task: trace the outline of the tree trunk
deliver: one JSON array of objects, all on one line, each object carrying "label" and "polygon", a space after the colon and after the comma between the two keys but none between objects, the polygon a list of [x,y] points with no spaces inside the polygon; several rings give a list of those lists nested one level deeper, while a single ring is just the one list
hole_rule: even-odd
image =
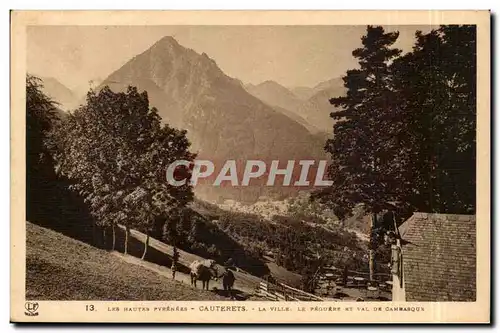
[{"label": "tree trunk", "polygon": [[128,226],[126,226],[125,239],[124,250],[124,254],[128,254],[128,242],[130,230]]},{"label": "tree trunk", "polygon": [[396,220],[395,212],[391,212],[393,213],[393,222],[395,230],[395,233],[398,239],[399,237],[400,239],[400,235]]},{"label": "tree trunk", "polygon": [[369,275],[370,281],[374,281],[375,260],[374,241],[374,237],[373,233],[377,217],[377,213],[373,213],[372,216],[370,226],[370,237],[369,258]]},{"label": "tree trunk", "polygon": [[149,241],[150,235],[149,237],[149,232],[146,232],[146,237],[143,255],[142,255],[141,259],[144,260],[146,256],[149,245]]},{"label": "tree trunk", "polygon": [[104,225],[103,230],[103,247],[106,248],[107,248],[107,240],[106,229],[107,229]]},{"label": "tree trunk", "polygon": [[115,225],[113,222],[112,227],[112,251],[115,251],[116,240],[116,236]]},{"label": "tree trunk", "polygon": [[96,225],[94,221],[92,224],[92,239],[94,246],[99,247],[100,244],[98,242],[96,229]]}]

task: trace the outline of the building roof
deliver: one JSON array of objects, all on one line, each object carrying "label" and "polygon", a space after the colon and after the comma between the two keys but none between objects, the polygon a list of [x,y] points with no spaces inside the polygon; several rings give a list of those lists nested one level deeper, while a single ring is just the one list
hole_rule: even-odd
[{"label": "building roof", "polygon": [[399,227],[402,240],[403,277],[406,297],[406,301],[475,301],[476,297],[476,222],[475,215],[465,215],[414,213],[414,215]]}]

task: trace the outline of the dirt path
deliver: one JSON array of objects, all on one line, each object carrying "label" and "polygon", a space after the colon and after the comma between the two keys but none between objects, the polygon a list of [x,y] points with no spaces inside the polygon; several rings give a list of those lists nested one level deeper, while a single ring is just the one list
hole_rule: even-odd
[{"label": "dirt path", "polygon": [[[146,261],[137,258],[133,256],[128,255],[124,255],[124,254],[113,250],[112,254],[120,258],[128,263],[140,266],[146,268],[159,274],[166,277],[172,278],[171,270],[166,267],[162,266]],[[190,279],[189,275],[178,272],[177,271],[175,280],[190,285]]]},{"label": "dirt path", "polygon": [[[234,288],[239,290],[249,295],[253,295],[255,290],[263,280],[257,277],[247,273],[240,269],[237,273],[233,271],[236,279]],[[178,249],[179,257],[179,263],[187,268],[193,261],[198,260],[202,261],[206,259],[197,255]],[[173,247],[167,244],[150,237],[149,244],[151,247],[171,257],[173,256]],[[146,237],[144,234],[136,230],[131,230],[130,235],[141,242],[145,241]],[[169,268],[162,266],[151,264],[153,263],[146,262],[147,265],[153,265],[157,267],[161,270],[166,269],[168,276],[171,277],[171,272]],[[214,285],[221,290],[222,288],[221,282],[211,281],[210,284],[210,289]],[[190,280],[188,280],[188,284],[190,285]],[[223,269],[220,265],[218,268]],[[120,228],[124,228],[121,225]],[[189,277],[186,273],[185,275]],[[177,280],[177,276],[178,272],[176,275]]]},{"label": "dirt path", "polygon": [[[237,300],[259,300],[260,298],[254,295],[255,288],[253,287],[254,283],[249,282],[252,280],[240,273],[235,273],[236,279],[234,287],[234,294]],[[119,252],[115,251],[112,254],[130,264],[138,265],[165,277],[172,278],[172,272],[169,268],[146,261],[140,259],[129,255],[125,255]],[[224,296],[229,298],[225,291],[223,290],[221,278],[217,281],[211,280],[209,286],[209,290],[219,295]],[[176,272],[175,281],[191,286],[190,276],[181,272]],[[197,288],[201,290],[202,286],[201,281],[197,281]]]}]

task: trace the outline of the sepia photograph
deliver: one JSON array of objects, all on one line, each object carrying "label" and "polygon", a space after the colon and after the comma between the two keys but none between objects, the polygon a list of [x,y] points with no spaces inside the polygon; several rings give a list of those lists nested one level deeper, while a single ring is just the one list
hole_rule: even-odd
[{"label": "sepia photograph", "polygon": [[[22,231],[23,243],[11,243],[24,248],[23,257],[12,258],[21,268],[19,295],[23,307],[19,320],[37,319],[44,302],[86,301],[81,311],[106,313],[161,312],[220,311],[268,312],[321,311],[349,311],[348,303],[360,317],[364,311],[384,311],[387,318],[396,313],[434,312],[432,303],[443,302],[474,306],[478,314],[489,314],[489,300],[482,309],[477,302],[482,278],[489,297],[489,253],[484,253],[483,266],[478,267],[480,239],[489,241],[489,188],[478,190],[478,177],[490,174],[478,174],[479,163],[489,164],[489,120],[481,124],[487,140],[478,146],[479,113],[489,118],[489,105],[478,110],[478,76],[489,76],[489,68],[478,71],[478,24],[466,20],[452,24],[421,20],[420,24],[331,23],[285,24],[193,24],[151,23],[131,24],[74,24],[69,19],[59,24],[26,24],[23,28],[23,71],[16,72],[24,103],[15,111],[22,127],[24,144],[12,147],[25,157],[11,162],[25,171],[18,194],[23,197],[23,221],[13,221]],[[488,208],[477,206],[480,194]],[[489,24],[487,11],[478,17]]]}]

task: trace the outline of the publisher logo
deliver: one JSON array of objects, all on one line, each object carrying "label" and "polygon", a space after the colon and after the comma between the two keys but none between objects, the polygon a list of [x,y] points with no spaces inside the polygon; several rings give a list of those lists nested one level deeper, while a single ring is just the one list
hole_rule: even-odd
[{"label": "publisher logo", "polygon": [[25,309],[28,311],[25,311],[25,315],[30,316],[37,316],[38,314],[37,309],[39,308],[39,304],[36,302],[26,302],[25,307]]}]

